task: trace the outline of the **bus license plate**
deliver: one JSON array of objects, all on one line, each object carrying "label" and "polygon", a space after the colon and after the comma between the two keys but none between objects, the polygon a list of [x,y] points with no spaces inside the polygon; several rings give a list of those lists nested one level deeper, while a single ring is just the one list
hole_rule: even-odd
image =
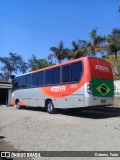
[{"label": "bus license plate", "polygon": [[106,100],[101,100],[101,103],[106,103]]}]

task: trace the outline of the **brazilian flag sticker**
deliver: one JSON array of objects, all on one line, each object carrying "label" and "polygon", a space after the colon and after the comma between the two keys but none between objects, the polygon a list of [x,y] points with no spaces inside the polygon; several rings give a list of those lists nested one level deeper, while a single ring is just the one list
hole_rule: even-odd
[{"label": "brazilian flag sticker", "polygon": [[114,89],[113,80],[107,80],[103,79],[93,78],[92,81],[92,92],[94,96],[107,97],[113,97],[114,95]]}]

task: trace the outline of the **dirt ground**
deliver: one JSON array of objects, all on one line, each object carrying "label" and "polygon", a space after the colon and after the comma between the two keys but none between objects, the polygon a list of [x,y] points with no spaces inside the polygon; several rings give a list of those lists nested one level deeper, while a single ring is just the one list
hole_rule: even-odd
[{"label": "dirt ground", "polygon": [[114,99],[114,106],[112,107],[119,108],[120,108],[120,95],[117,95]]},{"label": "dirt ground", "polygon": [[[0,109],[0,151],[4,150],[5,151],[64,151],[120,151],[120,109],[119,97],[115,102],[116,106],[112,107],[102,108],[83,108],[82,111],[80,110],[73,112],[69,112],[64,110],[60,111],[56,114],[49,114],[40,108],[31,108],[18,110],[13,107],[5,107],[1,106]],[[62,159],[70,160],[77,159],[85,159],[83,160],[92,159],[103,159],[108,160],[108,159],[112,160],[119,159],[114,157],[107,158],[101,157],[103,158],[86,158],[88,157],[80,158],[81,157],[75,158],[67,157]],[[48,160],[52,160],[53,158],[46,158],[43,157],[38,159]],[[62,158],[54,158],[56,160],[60,159]],[[37,159],[38,158],[32,158]]]}]

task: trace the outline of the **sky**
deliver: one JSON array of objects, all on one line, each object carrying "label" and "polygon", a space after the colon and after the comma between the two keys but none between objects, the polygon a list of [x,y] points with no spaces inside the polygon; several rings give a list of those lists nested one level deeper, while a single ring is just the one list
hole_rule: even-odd
[{"label": "sky", "polygon": [[65,48],[71,48],[71,42],[74,40],[85,39],[89,40],[89,34],[92,29],[96,27],[98,28],[98,34],[105,35],[110,34],[113,28],[120,28],[120,12],[118,12],[118,8],[120,1],[118,0],[0,0],[0,56],[4,57],[8,56],[10,52],[16,53],[22,56],[25,61],[31,58],[32,54],[35,54],[37,58],[47,58],[48,55],[51,54],[50,47],[57,47],[60,41],[63,41]]}]

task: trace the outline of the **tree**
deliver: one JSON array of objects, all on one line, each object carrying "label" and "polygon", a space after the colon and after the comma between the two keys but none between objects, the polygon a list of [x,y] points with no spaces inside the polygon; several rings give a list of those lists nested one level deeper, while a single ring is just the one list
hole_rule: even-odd
[{"label": "tree", "polygon": [[69,60],[74,59],[74,52],[70,49],[65,49],[64,52],[64,59],[65,59]]},{"label": "tree", "polygon": [[87,51],[86,46],[87,48],[87,41],[81,40],[77,40],[79,41],[72,41],[72,45],[73,49],[72,47],[73,57],[74,59],[82,57],[86,55]]},{"label": "tree", "polygon": [[114,55],[107,55],[103,57],[103,59],[109,62],[112,66],[113,73],[114,77],[114,79],[120,79],[120,62],[119,64],[120,60],[120,55],[117,56],[117,60]]},{"label": "tree", "polygon": [[35,70],[38,69],[38,60],[34,54],[32,54],[32,56],[28,61],[29,65],[31,70]]},{"label": "tree", "polygon": [[87,52],[91,54],[91,56],[95,57],[97,52],[101,52],[101,54],[104,50],[104,46],[103,45],[105,41],[106,40],[104,36],[98,35],[97,34],[97,28],[94,29],[89,33],[90,37],[90,41],[87,42],[86,40],[87,46]]},{"label": "tree", "polygon": [[28,67],[29,67],[27,63],[25,62],[24,61],[21,55],[15,54],[17,53],[11,53],[10,51],[9,56],[10,57],[0,57],[0,61],[2,64],[1,68],[0,69],[1,73],[0,74],[0,79],[6,79],[6,80],[10,78],[8,77],[12,74],[17,74],[18,72],[25,73],[27,71]]},{"label": "tree", "polygon": [[72,48],[71,52],[67,52],[71,55],[72,55],[73,60],[74,59],[79,58],[85,56],[90,56],[95,57],[97,52],[101,52],[102,53],[105,49],[104,50],[104,45],[103,45],[106,39],[104,39],[106,38],[99,35],[97,35],[97,30],[96,28],[94,29],[90,32],[90,41],[84,40],[72,41]]},{"label": "tree", "polygon": [[117,55],[120,54],[120,28],[117,28],[113,29],[111,34],[106,36],[107,43],[106,47],[106,51],[108,55],[115,55],[116,60],[117,59]]},{"label": "tree", "polygon": [[43,68],[53,65],[52,61],[50,61],[44,58],[45,59],[37,59],[37,57],[33,54],[31,58],[28,60],[29,64],[30,67],[32,71],[35,70],[42,68]]},{"label": "tree", "polygon": [[66,53],[67,55],[66,51],[67,53],[67,49],[64,48],[64,45],[62,41],[61,40],[58,46],[59,47],[51,47],[50,49],[53,53],[54,54],[50,54],[48,58],[50,59],[53,58],[57,59],[58,63],[61,63],[65,58]]}]

